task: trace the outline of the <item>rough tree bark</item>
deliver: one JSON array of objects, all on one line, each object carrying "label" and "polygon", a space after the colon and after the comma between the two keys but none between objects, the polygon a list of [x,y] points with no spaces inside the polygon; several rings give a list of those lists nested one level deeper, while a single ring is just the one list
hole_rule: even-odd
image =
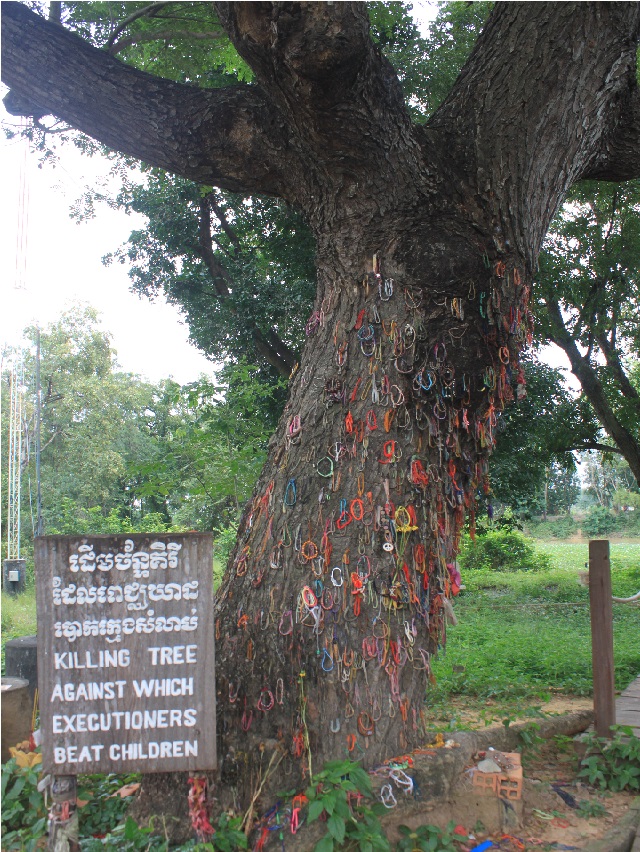
[{"label": "rough tree bark", "polygon": [[284,750],[284,770],[307,771],[345,753],[363,758],[366,767],[418,745],[424,737],[423,712],[432,656],[445,641],[445,617],[456,582],[454,562],[463,520],[480,488],[488,490],[487,459],[493,446],[496,415],[522,384],[517,355],[530,333],[529,291],[539,249],[552,216],[573,182],[587,176],[620,180],[640,174],[639,116],[634,74],[640,12],[636,3],[499,3],[449,97],[425,127],[413,127],[391,66],[369,40],[366,7],[360,3],[219,3],[220,22],[255,73],[256,86],[212,91],[189,89],[135,71],[12,3],[3,3],[3,78],[11,88],[10,107],[19,112],[51,112],[115,148],[185,176],[236,191],[276,194],[303,211],[317,239],[318,293],[304,352],[262,475],[246,512],[217,603],[218,669],[222,778],[247,799],[251,778],[268,760],[255,744]]}]

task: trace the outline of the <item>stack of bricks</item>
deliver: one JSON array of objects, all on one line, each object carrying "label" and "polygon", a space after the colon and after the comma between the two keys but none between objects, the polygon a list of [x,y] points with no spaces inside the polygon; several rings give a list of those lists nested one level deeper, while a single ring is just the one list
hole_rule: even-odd
[{"label": "stack of bricks", "polygon": [[483,795],[491,795],[510,800],[520,800],[522,795],[522,781],[523,777],[520,753],[505,753],[492,751],[487,753],[487,757],[496,762],[501,768],[501,772],[483,772],[477,769],[473,770],[471,775],[473,785],[477,792]]}]

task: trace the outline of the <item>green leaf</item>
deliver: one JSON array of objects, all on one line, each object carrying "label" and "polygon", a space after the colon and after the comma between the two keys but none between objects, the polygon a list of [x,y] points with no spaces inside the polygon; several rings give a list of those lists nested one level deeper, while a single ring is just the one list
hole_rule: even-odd
[{"label": "green leaf", "polygon": [[330,835],[324,835],[316,844],[314,848],[314,852],[333,852],[334,848],[334,844],[333,839]]},{"label": "green leaf", "polygon": [[6,801],[11,801],[18,798],[25,786],[26,780],[25,776],[19,776],[14,783],[5,797]]},{"label": "green leaf", "polygon": [[327,820],[327,828],[332,837],[340,844],[344,840],[346,829],[345,820],[341,817],[335,814]]},{"label": "green leaf", "polygon": [[309,804],[308,813],[308,822],[311,822],[315,820],[321,815],[325,808],[322,800],[316,799]]},{"label": "green leaf", "polygon": [[334,808],[333,812],[337,815],[341,817],[346,820],[350,818],[351,812],[348,805],[345,797],[341,797],[336,799]]},{"label": "green leaf", "polygon": [[136,822],[131,817],[127,817],[124,828],[124,835],[127,840],[131,841],[135,840],[139,832],[139,828]]}]

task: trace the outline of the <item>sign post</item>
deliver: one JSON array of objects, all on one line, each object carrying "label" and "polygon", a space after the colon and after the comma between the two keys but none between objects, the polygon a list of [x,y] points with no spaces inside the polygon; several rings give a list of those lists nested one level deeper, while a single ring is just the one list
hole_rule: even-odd
[{"label": "sign post", "polygon": [[203,771],[216,767],[215,688],[211,533],[112,536],[49,536],[37,538],[35,552],[38,629],[38,670],[43,770],[57,776],[96,773]]}]

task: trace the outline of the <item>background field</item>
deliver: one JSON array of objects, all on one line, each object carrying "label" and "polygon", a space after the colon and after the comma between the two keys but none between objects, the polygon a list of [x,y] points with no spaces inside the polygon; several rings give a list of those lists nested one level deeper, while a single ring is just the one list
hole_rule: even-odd
[{"label": "background field", "polygon": [[[468,571],[463,577],[466,588],[457,599],[455,609],[459,624],[448,629],[446,653],[434,665],[437,686],[428,700],[432,704],[445,703],[451,696],[464,696],[470,699],[494,699],[506,705],[521,703],[523,699],[545,701],[554,693],[591,695],[591,650],[588,589],[579,583],[578,575],[588,559],[588,543],[548,542],[537,541],[536,549],[550,555],[552,568],[534,573],[522,572]],[[614,603],[614,651],[616,687],[621,690],[640,673],[640,608]],[[628,596],[640,590],[640,544],[611,541],[611,554],[613,593],[618,596]]]}]

